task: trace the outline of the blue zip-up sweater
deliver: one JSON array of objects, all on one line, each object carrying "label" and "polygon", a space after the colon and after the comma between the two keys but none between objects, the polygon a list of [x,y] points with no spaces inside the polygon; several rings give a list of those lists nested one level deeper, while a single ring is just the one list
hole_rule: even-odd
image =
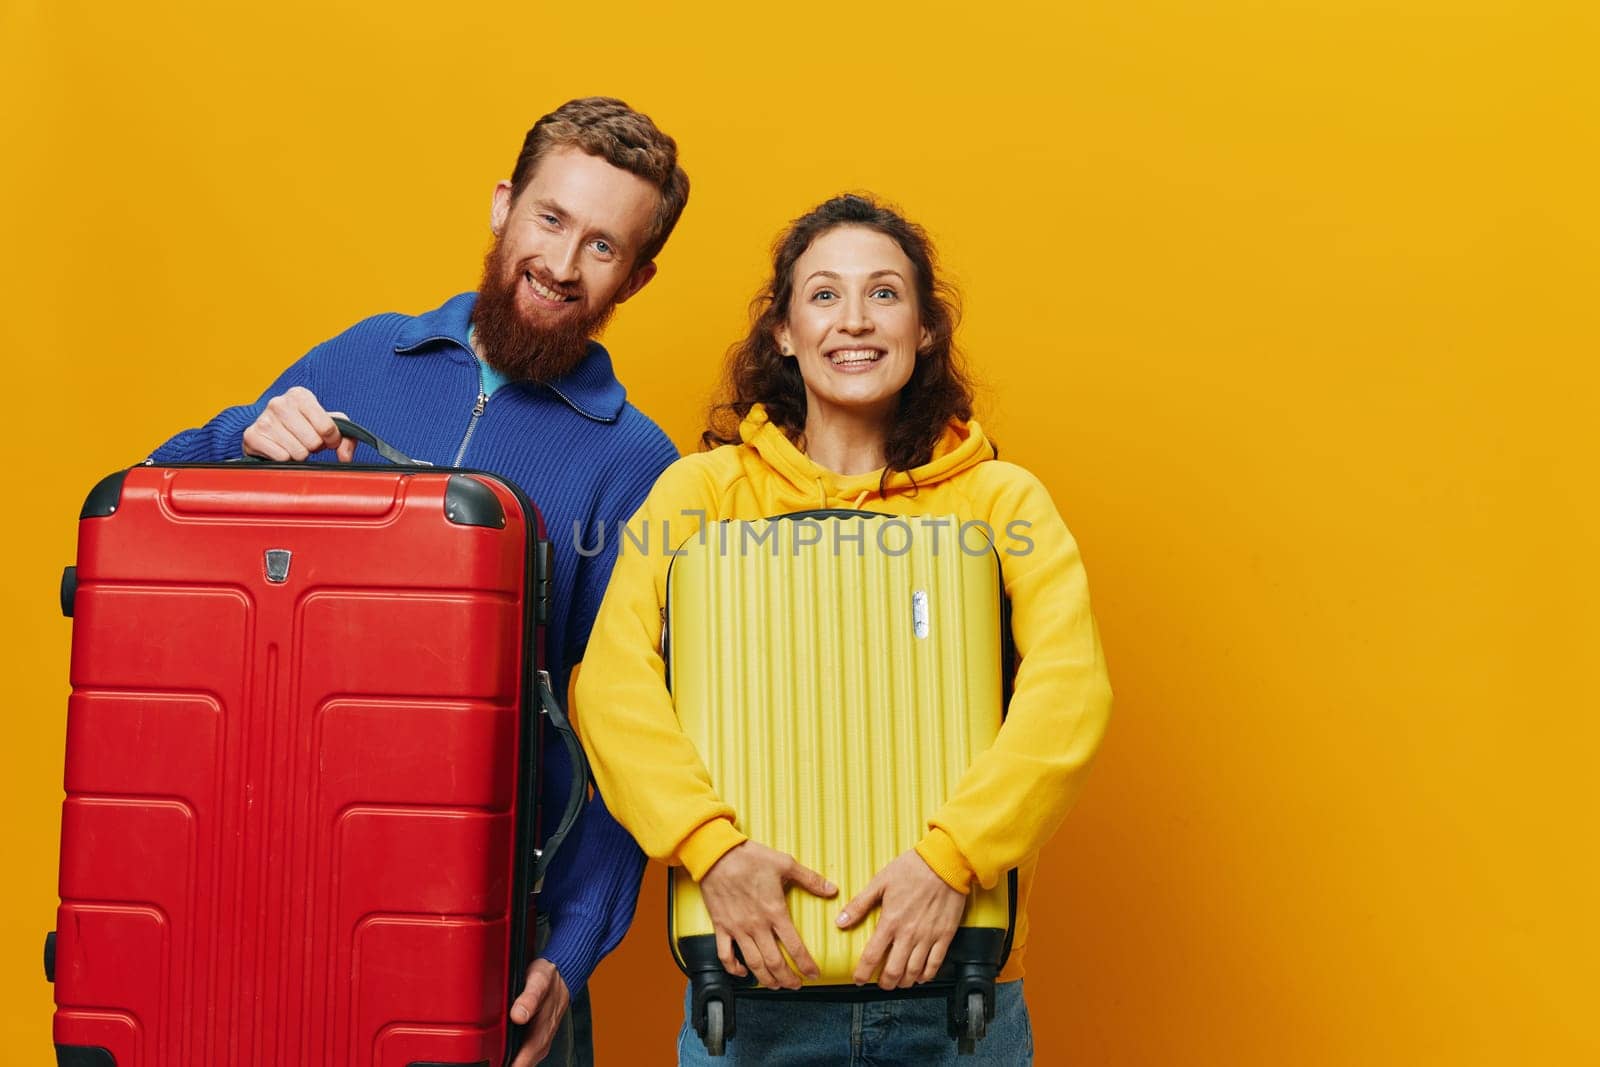
[{"label": "blue zip-up sweater", "polygon": [[[554,568],[546,661],[558,694],[564,694],[571,667],[580,661],[616,555],[622,525],[639,508],[659,473],[678,456],[665,434],[626,399],[605,348],[594,342],[575,371],[544,386],[514,381],[494,391],[475,417],[480,388],[479,365],[467,341],[474,295],[469,292],[420,317],[391,313],[368,319],[315,348],[285,371],[254,404],[226,409],[202,427],[179,433],[150,455],[153,463],[220,462],[242,455],[242,434],[262,412],[267,400],[297,385],[310,389],[327,410],[343,412],[413,458],[491,471],[519,486],[542,512],[553,544]],[[596,796],[578,820],[546,878],[540,901],[552,928],[543,956],[553,963],[575,996],[600,960],[619,943],[632,919],[644,863],[644,855]],[[562,811],[572,774],[563,748],[553,745],[547,753],[544,804],[547,834]],[[364,443],[357,448],[356,463],[384,462]],[[323,450],[313,460],[331,462],[334,454]]]}]

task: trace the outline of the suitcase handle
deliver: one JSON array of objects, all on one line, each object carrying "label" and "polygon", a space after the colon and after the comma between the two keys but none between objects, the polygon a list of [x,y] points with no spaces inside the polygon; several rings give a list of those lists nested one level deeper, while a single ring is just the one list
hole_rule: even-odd
[{"label": "suitcase handle", "polygon": [[431,466],[428,462],[413,459],[392,446],[364,427],[346,418],[334,416],[332,421],[342,436],[366,443],[377,451],[381,457],[396,465]]},{"label": "suitcase handle", "polygon": [[[374,433],[357,423],[341,416],[333,416],[332,421],[342,437],[348,438],[367,444],[376,450],[382,458],[396,465],[429,467],[433,465],[426,461],[413,459],[386,442]],[[264,462],[273,462],[264,457],[249,453],[245,453],[242,458],[247,461]]]},{"label": "suitcase handle", "polygon": [[572,777],[567,803],[557,828],[545,843],[543,848],[535,851],[534,892],[540,892],[549,865],[577,819],[588,791],[589,781],[589,769],[585,755],[568,718],[555,698],[547,672],[541,670],[536,674],[542,713],[546,715],[567,749],[572,769]]}]

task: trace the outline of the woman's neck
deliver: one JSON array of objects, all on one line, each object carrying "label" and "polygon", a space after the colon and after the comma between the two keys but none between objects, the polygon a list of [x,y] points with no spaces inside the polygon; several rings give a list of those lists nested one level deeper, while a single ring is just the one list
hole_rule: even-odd
[{"label": "woman's neck", "polygon": [[841,412],[811,405],[804,428],[805,452],[811,460],[829,471],[846,476],[873,472],[885,466],[889,416],[878,413],[869,415]]}]

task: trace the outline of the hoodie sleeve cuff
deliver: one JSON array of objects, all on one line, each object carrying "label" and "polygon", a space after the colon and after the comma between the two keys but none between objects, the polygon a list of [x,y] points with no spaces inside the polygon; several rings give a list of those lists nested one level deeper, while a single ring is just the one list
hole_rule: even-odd
[{"label": "hoodie sleeve cuff", "polygon": [[695,881],[699,881],[721,857],[748,838],[735,828],[731,820],[724,818],[715,818],[703,824],[691,833],[677,850],[677,859]]},{"label": "hoodie sleeve cuff", "polygon": [[952,888],[964,894],[968,892],[975,875],[965,858],[957,848],[952,838],[942,829],[932,828],[915,847],[915,851],[942,880]]}]

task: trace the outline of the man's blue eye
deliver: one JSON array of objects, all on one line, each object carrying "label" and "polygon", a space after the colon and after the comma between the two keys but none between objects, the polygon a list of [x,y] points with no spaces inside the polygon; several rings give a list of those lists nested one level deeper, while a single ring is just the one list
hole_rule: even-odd
[{"label": "man's blue eye", "polygon": [[609,255],[612,251],[611,246],[606,242],[598,239],[595,243],[595,247],[597,251],[604,255]]}]

